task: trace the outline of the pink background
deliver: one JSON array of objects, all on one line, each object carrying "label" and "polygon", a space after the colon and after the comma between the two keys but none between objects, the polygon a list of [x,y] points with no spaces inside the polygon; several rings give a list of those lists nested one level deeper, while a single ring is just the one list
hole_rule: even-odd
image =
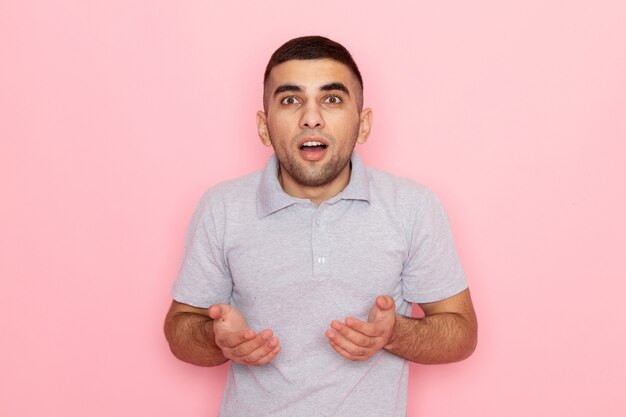
[{"label": "pink background", "polygon": [[261,106],[261,76],[270,53],[290,37],[320,33],[346,44],[360,65],[365,81],[366,104],[375,111],[374,134],[359,152],[370,165],[412,178],[433,188],[447,208],[471,286],[480,323],[480,343],[475,355],[461,364],[411,367],[409,416],[626,416],[626,319],[622,304],[626,287],[626,168],[626,7],[623,1],[330,2],[233,2],[138,0],[0,1],[0,416],[213,416],[217,413],[226,367],[203,369],[179,362],[170,354],[162,333],[162,321],[170,301],[169,291],[180,262],[185,228],[198,198],[209,185],[262,167],[268,154],[256,136],[254,114]]}]

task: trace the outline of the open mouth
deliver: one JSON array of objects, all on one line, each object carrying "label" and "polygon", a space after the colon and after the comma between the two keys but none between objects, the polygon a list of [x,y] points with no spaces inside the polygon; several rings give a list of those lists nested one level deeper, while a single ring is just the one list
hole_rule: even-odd
[{"label": "open mouth", "polygon": [[326,153],[326,149],[328,145],[318,140],[314,140],[314,138],[308,138],[312,140],[306,140],[300,145],[299,149],[301,157],[305,160],[310,162],[319,161],[323,159]]},{"label": "open mouth", "polygon": [[324,144],[320,142],[314,141],[308,141],[303,143],[300,147],[301,150],[310,151],[319,151],[327,148],[327,145]]}]

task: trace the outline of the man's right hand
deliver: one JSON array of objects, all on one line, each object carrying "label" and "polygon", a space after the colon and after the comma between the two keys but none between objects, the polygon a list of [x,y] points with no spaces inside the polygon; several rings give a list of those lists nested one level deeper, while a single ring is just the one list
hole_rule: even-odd
[{"label": "man's right hand", "polygon": [[209,307],[208,311],[209,315],[213,320],[213,329],[215,336],[215,342],[222,351],[225,357],[237,363],[244,365],[263,365],[273,360],[281,349],[278,338],[274,336],[272,330],[267,329],[257,334],[249,327],[241,312],[232,306],[225,304],[217,304]]}]

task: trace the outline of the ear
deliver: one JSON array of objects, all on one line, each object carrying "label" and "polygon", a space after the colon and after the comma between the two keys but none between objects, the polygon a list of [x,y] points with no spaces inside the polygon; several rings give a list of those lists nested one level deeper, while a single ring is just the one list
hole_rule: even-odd
[{"label": "ear", "polygon": [[257,131],[262,143],[267,147],[271,147],[271,143],[268,131],[267,124],[267,118],[266,114],[262,111],[258,111],[256,115]]},{"label": "ear", "polygon": [[370,133],[373,120],[373,114],[371,108],[366,108],[361,111],[360,116],[359,129],[359,133],[357,139],[357,143],[362,144],[366,142],[368,138]]}]

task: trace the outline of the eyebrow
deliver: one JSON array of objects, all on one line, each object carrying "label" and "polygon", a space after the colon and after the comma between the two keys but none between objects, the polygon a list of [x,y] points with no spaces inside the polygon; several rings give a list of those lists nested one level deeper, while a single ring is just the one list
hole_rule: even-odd
[{"label": "eyebrow", "polygon": [[[339,82],[335,82],[327,84],[320,87],[320,91],[330,91],[337,90],[343,92],[349,96],[350,94],[348,89],[343,83]],[[285,92],[301,92],[304,90],[300,86],[293,84],[285,84],[276,88],[273,94],[275,96]]]},{"label": "eyebrow", "polygon": [[348,89],[343,83],[339,82],[335,82],[328,84],[324,85],[319,89],[322,91],[331,91],[336,90],[341,91],[348,95],[349,96],[350,94]]},{"label": "eyebrow", "polygon": [[286,84],[280,86],[276,88],[273,95],[276,96],[282,93],[287,92],[300,92],[303,90],[300,86],[292,84]]}]

